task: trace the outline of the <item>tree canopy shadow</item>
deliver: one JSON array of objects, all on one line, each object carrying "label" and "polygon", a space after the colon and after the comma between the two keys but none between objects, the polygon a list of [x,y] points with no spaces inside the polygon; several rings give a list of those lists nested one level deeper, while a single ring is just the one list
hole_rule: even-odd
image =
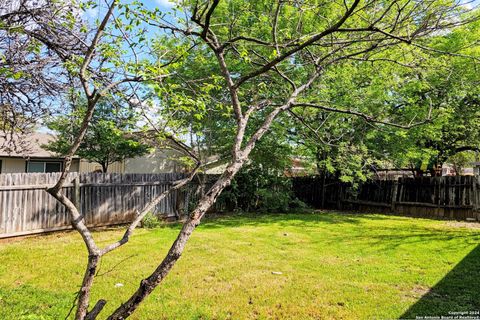
[{"label": "tree canopy shadow", "polygon": [[480,277],[480,245],[478,245],[442,279],[405,312],[399,319],[424,319],[427,317],[465,316],[469,316],[473,318],[480,317]]},{"label": "tree canopy shadow", "polygon": [[320,224],[352,224],[359,225],[365,220],[389,220],[390,217],[374,215],[369,215],[362,213],[349,213],[333,211],[320,212],[306,211],[307,212],[284,213],[253,213],[231,214],[208,214],[201,224],[202,228],[208,229],[243,226],[259,226],[273,223],[285,226],[304,226]]}]

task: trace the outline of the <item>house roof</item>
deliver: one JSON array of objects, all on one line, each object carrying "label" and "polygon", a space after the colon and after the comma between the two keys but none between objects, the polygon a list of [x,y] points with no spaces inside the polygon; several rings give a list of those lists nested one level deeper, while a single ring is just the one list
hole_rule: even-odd
[{"label": "house roof", "polygon": [[56,138],[53,134],[36,132],[28,134],[12,134],[8,132],[0,132],[0,157],[11,157],[34,158],[62,158],[57,154],[41,147]]}]

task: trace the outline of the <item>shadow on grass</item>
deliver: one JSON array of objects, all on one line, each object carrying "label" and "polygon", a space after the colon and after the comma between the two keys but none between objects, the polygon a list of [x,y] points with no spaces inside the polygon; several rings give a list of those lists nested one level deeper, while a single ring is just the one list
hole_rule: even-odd
[{"label": "shadow on grass", "polygon": [[[205,230],[218,230],[241,227],[262,227],[276,225],[277,227],[264,231],[270,234],[275,230],[293,227],[307,234],[328,234],[328,236],[314,236],[310,241],[311,243],[320,242],[325,245],[335,245],[345,241],[357,243],[371,251],[386,252],[396,251],[399,246],[428,246],[424,248],[429,251],[428,244],[436,241],[441,244],[438,250],[448,250],[463,249],[480,242],[480,233],[471,234],[466,241],[455,242],[455,248],[452,248],[452,241],[466,238],[465,228],[449,229],[439,229],[435,226],[413,222],[417,218],[361,213],[348,213],[333,211],[317,212],[274,214],[257,214],[253,213],[208,215],[201,224],[199,228]],[[181,228],[181,222],[167,224],[162,227],[177,230]],[[370,223],[377,221],[381,223]]]},{"label": "shadow on grass", "polygon": [[202,224],[203,228],[208,229],[229,227],[252,226],[257,226],[274,223],[276,224],[288,226],[313,226],[318,223],[325,224],[349,224],[360,225],[365,219],[374,220],[387,220],[391,217],[369,215],[353,213],[347,213],[330,211],[328,212],[309,212],[287,213],[270,213],[260,214],[250,213],[223,215],[216,215],[206,216],[205,220]]},{"label": "shadow on grass", "polygon": [[480,300],[480,245],[474,249],[441,280],[403,314],[399,319],[425,319],[430,316],[441,318],[443,316],[451,316],[458,319],[469,316],[473,319],[480,318]]},{"label": "shadow on grass", "polygon": [[[475,245],[480,242],[480,233],[467,235],[463,229],[453,230],[438,230],[422,226],[412,225],[408,225],[396,227],[380,226],[368,226],[368,232],[357,234],[350,234],[345,237],[350,240],[359,242],[364,241],[368,241],[372,249],[377,249],[377,251],[395,251],[399,246],[412,245],[417,246],[432,243],[437,243],[437,250],[447,250],[452,251],[457,249],[460,250]],[[456,241],[453,248],[454,240],[468,238],[464,241]],[[435,252],[429,252],[425,254],[435,254]],[[429,250],[427,247],[425,250]]]},{"label": "shadow on grass", "polygon": [[[466,237],[464,228],[442,230],[428,225],[418,224],[412,221],[417,218],[374,214],[330,211],[320,212],[309,212],[275,214],[271,213],[259,214],[252,213],[230,214],[217,214],[207,215],[200,225],[200,229],[219,229],[249,226],[256,227],[275,225],[282,227],[316,228],[328,225],[335,225],[341,228],[345,225],[349,232],[341,232],[331,240],[338,241],[338,237],[359,240],[366,238],[380,245],[387,244],[393,248],[401,244],[434,240],[445,241]],[[164,228],[181,229],[181,221],[163,225]],[[467,247],[480,240],[480,234],[474,236],[466,243]],[[385,223],[369,224],[373,221],[385,221]],[[397,221],[401,223],[389,223]]]},{"label": "shadow on grass", "polygon": [[[313,226],[318,223],[342,224],[346,223],[351,224],[361,224],[363,219],[367,219],[361,214],[347,214],[339,212],[318,213],[318,212],[310,212],[286,213],[236,213],[214,214],[207,214],[200,225],[202,229],[208,229],[227,228],[249,226],[258,226],[275,224],[289,226],[309,225]],[[163,227],[177,229],[181,227],[182,222],[180,221],[163,224]],[[380,217],[379,220],[388,219],[385,217]],[[368,216],[369,219],[376,219],[378,218]]]}]

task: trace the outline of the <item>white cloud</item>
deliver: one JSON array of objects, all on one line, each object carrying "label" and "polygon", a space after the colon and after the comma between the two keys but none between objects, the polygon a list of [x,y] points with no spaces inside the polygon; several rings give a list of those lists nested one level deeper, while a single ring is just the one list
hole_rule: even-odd
[{"label": "white cloud", "polygon": [[168,8],[173,6],[174,4],[175,3],[171,0],[155,0],[156,3],[160,6],[164,7],[168,7]]},{"label": "white cloud", "polygon": [[88,17],[93,18],[97,18],[98,16],[99,11],[98,8],[90,8],[86,10],[85,9],[85,13]]}]

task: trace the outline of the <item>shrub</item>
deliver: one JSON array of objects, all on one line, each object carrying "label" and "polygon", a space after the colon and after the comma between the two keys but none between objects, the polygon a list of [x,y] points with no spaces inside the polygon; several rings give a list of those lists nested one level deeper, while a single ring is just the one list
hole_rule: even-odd
[{"label": "shrub", "polygon": [[146,214],[142,221],[142,227],[147,229],[151,229],[160,227],[162,225],[162,221],[157,216],[150,212]]},{"label": "shrub", "polygon": [[305,208],[306,206],[293,195],[291,179],[284,176],[283,171],[268,169],[260,165],[250,164],[240,171],[232,182],[231,186],[223,192],[219,200],[223,207],[230,211],[242,211],[249,212],[253,211],[268,212],[286,212],[294,208]]}]

